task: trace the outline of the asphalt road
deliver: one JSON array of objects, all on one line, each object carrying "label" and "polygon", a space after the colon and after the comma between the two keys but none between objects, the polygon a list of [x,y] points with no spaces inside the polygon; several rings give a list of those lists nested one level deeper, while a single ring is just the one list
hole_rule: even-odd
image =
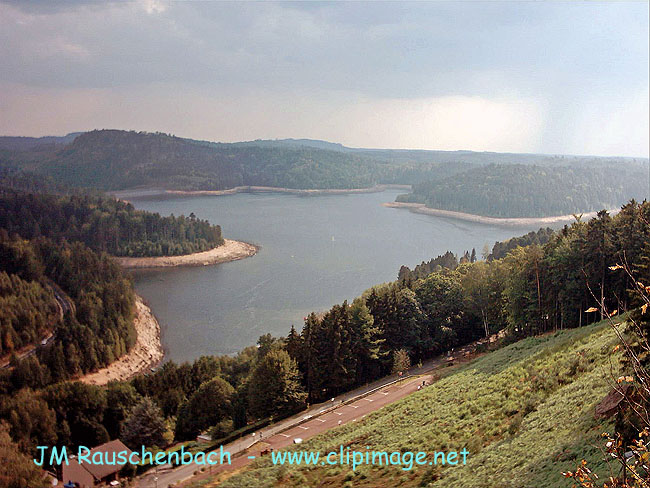
[{"label": "asphalt road", "polygon": [[[394,375],[383,378],[363,387],[358,388],[337,397],[332,401],[315,405],[305,411],[264,428],[254,436],[247,436],[224,446],[224,450],[231,453],[231,465],[214,465],[210,471],[196,475],[197,480],[222,471],[238,469],[254,461],[248,456],[260,457],[261,451],[270,448],[278,450],[293,444],[294,439],[299,438],[306,440],[318,434],[347,423],[359,421],[368,414],[417,391],[417,387],[424,381],[431,383],[436,369],[451,360],[469,360],[476,346],[482,340],[457,349],[452,356],[441,356],[427,361],[420,367],[415,367],[409,370],[409,377],[397,382],[398,376]],[[157,472],[151,471],[135,481],[134,486],[141,488],[166,488],[170,485],[177,484],[192,477],[202,466],[192,464],[175,468],[159,467]]]},{"label": "asphalt road", "polygon": [[285,431],[264,439],[256,444],[242,455],[232,460],[232,464],[213,468],[213,474],[223,470],[236,469],[254,461],[248,456],[260,457],[261,451],[271,448],[275,451],[286,448],[294,444],[294,439],[298,438],[305,440],[336,427],[360,420],[368,414],[417,391],[417,387],[425,380],[429,384],[432,379],[431,375],[419,377],[411,377],[349,403],[341,404],[337,407],[312,418],[308,421]]},{"label": "asphalt road", "polygon": [[[232,461],[230,465],[216,465],[212,467],[211,474],[215,474],[226,470],[237,469],[249,464],[261,455],[261,451],[271,448],[277,451],[293,444],[296,437],[305,440],[335,427],[360,420],[368,414],[388,404],[398,400],[416,391],[418,386],[424,381],[431,382],[432,376],[410,377],[388,386],[382,387],[372,393],[347,403],[341,398],[336,398],[334,402],[326,402],[279,423],[262,430],[256,434],[224,446],[224,450],[231,453]],[[152,472],[139,479],[137,486],[141,488],[166,488],[171,484],[186,480],[199,470],[200,466],[193,464],[171,469],[159,468],[158,473]],[[363,391],[357,395],[366,395]],[[209,476],[205,472],[202,477]]]}]

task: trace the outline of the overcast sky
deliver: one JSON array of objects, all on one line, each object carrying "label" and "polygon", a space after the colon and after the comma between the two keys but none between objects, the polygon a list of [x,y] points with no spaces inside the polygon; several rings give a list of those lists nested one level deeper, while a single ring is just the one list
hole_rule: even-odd
[{"label": "overcast sky", "polygon": [[649,153],[648,2],[576,2],[258,3],[170,2],[8,1],[0,0],[0,135],[57,135],[96,128],[113,128],[168,132],[185,137],[222,141],[294,137],[325,139],[350,146],[644,156]]}]

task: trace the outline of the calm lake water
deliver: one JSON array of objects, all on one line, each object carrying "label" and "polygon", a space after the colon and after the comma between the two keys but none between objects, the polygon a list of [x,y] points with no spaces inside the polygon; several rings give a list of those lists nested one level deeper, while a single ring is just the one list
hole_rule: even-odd
[{"label": "calm lake water", "polygon": [[303,318],[312,311],[322,311],[346,299],[351,300],[373,285],[396,279],[400,265],[412,266],[450,250],[458,254],[475,247],[479,256],[484,245],[535,230],[524,228],[503,228],[417,214],[405,210],[382,207],[381,202],[394,201],[399,190],[373,194],[306,196],[268,193],[197,197],[172,197],[164,195],[138,197],[126,196],[136,207],[166,215],[194,214],[222,226],[224,236],[253,243],[262,247],[255,257],[214,266],[139,271],[134,273],[136,289],[150,305],[161,324],[166,357],[178,362],[189,361],[206,354],[230,354],[255,343],[261,334],[285,335],[293,324],[300,330]]}]

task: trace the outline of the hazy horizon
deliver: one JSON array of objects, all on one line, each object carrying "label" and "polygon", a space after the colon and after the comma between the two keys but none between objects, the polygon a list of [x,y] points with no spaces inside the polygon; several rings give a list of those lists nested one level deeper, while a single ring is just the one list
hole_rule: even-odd
[{"label": "hazy horizon", "polygon": [[88,132],[99,130],[118,130],[153,133],[164,133],[168,135],[182,139],[186,139],[205,142],[231,144],[264,141],[271,141],[275,142],[288,141],[312,141],[339,144],[346,148],[356,150],[383,150],[406,151],[428,151],[451,152],[493,153],[500,154],[521,154],[554,156],[579,157],[614,158],[639,159],[648,160],[650,158],[646,156],[639,156],[620,154],[614,155],[554,153],[550,153],[523,151],[506,151],[476,150],[460,148],[456,149],[428,149],[416,147],[407,147],[403,148],[389,147],[366,147],[352,146],[335,141],[303,137],[267,138],[261,138],[242,140],[223,141],[221,140],[199,139],[178,134],[168,133],[161,131],[140,131],[137,129],[130,129],[110,128],[106,127],[86,130],[75,130],[61,134],[55,134],[47,133],[40,135],[26,135],[0,134],[0,137],[28,137],[33,138],[64,137],[68,135],[77,133],[82,134]]},{"label": "hazy horizon", "polygon": [[223,142],[294,138],[325,140],[360,148],[403,149],[640,157],[649,157],[648,2],[552,2],[274,3],[168,2],[152,0],[97,3],[83,0],[23,2],[0,0],[0,114],[0,133],[12,136],[40,136],[73,132],[83,128],[104,127],[175,134],[180,137]]}]

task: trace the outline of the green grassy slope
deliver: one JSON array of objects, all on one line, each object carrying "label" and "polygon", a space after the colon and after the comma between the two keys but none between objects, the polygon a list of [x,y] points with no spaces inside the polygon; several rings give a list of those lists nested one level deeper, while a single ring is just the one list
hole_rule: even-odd
[{"label": "green grassy slope", "polygon": [[608,383],[619,368],[619,358],[609,355],[617,340],[610,328],[604,323],[524,340],[486,355],[448,375],[433,385],[374,413],[361,421],[337,428],[300,445],[301,449],[328,452],[342,445],[355,449],[428,451],[470,449],[467,466],[415,467],[409,473],[397,467],[362,467],[355,473],[346,466],[303,468],[273,466],[269,459],[260,460],[247,470],[230,478],[220,485],[224,487],[267,486],[362,486],[383,487],[400,486],[533,488],[571,486],[560,476],[563,470],[572,469],[584,457],[596,471],[603,471],[602,455],[596,446],[601,444],[600,434],[610,428],[611,424],[594,419],[594,407],[610,390]]}]

